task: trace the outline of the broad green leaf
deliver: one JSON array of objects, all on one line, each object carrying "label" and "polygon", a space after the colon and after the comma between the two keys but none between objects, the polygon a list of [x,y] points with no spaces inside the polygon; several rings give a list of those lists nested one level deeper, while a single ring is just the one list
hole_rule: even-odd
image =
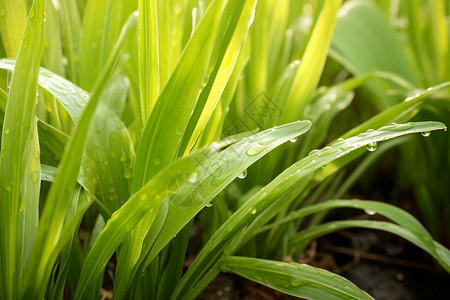
[{"label": "broad green leaf", "polygon": [[[66,79],[50,71],[40,67],[38,84],[54,96],[66,110],[75,123],[77,124],[81,116],[83,110],[89,98],[89,94],[85,91]],[[0,68],[10,70],[14,68],[15,61],[2,59],[4,60],[0,60]]]},{"label": "broad green leaf", "polygon": [[282,122],[292,121],[302,115],[305,108],[310,101],[322,73],[335,25],[337,12],[342,2],[341,0],[327,1],[324,6],[319,18],[315,26],[312,34],[295,76],[284,110]]},{"label": "broad green leaf", "polygon": [[24,0],[0,0],[0,30],[3,43],[8,58],[15,58],[18,54],[20,45],[27,20],[27,9],[26,4]]},{"label": "broad green leaf", "polygon": [[[291,166],[278,176],[270,183],[260,190],[242,205],[211,237],[193,262],[174,293],[174,299],[187,293],[209,267],[215,263],[229,242],[233,238],[235,239],[225,251],[232,254],[246,241],[252,237],[261,226],[270,221],[279,211],[293,200],[296,195],[289,195],[289,190],[301,184],[304,179],[331,162],[369,144],[373,146],[377,142],[412,133],[433,131],[447,128],[444,124],[437,122],[417,122],[383,127],[376,130],[366,132],[335,143],[320,150],[313,151],[307,156]],[[265,213],[269,205],[272,208]],[[242,231],[248,224],[252,224],[243,231]],[[261,214],[261,218],[257,217]]]},{"label": "broad green leaf", "polygon": [[[407,54],[399,38],[389,24],[388,20],[378,8],[370,2],[357,0],[352,0],[345,3],[339,11],[339,16],[333,38],[330,52],[331,56],[341,63],[345,68],[355,75],[359,75],[366,74],[375,70],[388,72],[399,75],[413,85],[418,87],[418,79],[407,57]],[[379,106],[384,110],[399,101],[394,98],[386,95],[385,91],[394,87],[389,82],[383,81],[375,81],[367,84],[367,87],[376,95],[379,100]],[[389,45],[388,49],[385,45]]]},{"label": "broad green leaf", "polygon": [[77,179],[82,159],[83,151],[87,136],[90,123],[94,114],[102,92],[113,72],[119,56],[119,52],[125,36],[133,27],[137,23],[136,15],[132,14],[126,23],[105,67],[98,81],[95,85],[94,92],[90,100],[86,106],[71,139],[67,145],[58,169],[58,173],[47,197],[40,224],[32,252],[28,267],[36,271],[25,274],[27,286],[25,293],[25,297],[38,298],[42,297],[45,291],[42,287],[49,278],[52,266],[56,260],[59,248],[63,246],[58,244],[59,240],[65,238],[61,233],[61,229],[64,230],[63,226],[66,213],[66,208]]},{"label": "broad green leaf", "polygon": [[89,135],[85,153],[88,157],[92,159],[96,165],[96,170],[98,190],[97,194],[108,209],[113,212],[117,210],[128,198],[130,194],[129,189],[134,161],[134,151],[129,133],[125,126],[118,116],[108,107],[104,104],[100,104],[94,117]]},{"label": "broad green leaf", "polygon": [[315,299],[319,300],[326,299],[353,299],[357,300],[368,299],[374,299],[348,280],[331,272],[318,268],[302,264],[281,262],[247,257],[228,256],[221,259],[219,264],[222,271],[234,273],[261,284],[291,295],[307,299]]},{"label": "broad green leaf", "polygon": [[37,1],[30,11],[29,20],[27,24],[18,55],[17,62],[11,81],[2,132],[0,167],[0,222],[0,296],[4,299],[16,299],[20,292],[21,282],[19,278],[29,257],[29,250],[33,243],[38,219],[38,211],[40,180],[39,148],[37,143],[36,112],[37,79],[44,43],[43,33],[44,21],[44,1]]},{"label": "broad green leaf", "polygon": [[159,67],[159,56],[158,33],[157,0],[148,1],[144,0],[139,0],[139,37],[138,39],[139,45],[138,49],[139,53],[139,77],[140,97],[141,109],[143,124],[146,124],[152,109],[155,104],[160,92]]},{"label": "broad green leaf", "polygon": [[206,159],[197,159],[198,169],[195,174],[195,180],[191,180],[186,184],[180,187],[176,192],[172,194],[169,200],[169,209],[164,226],[163,226],[150,250],[150,252],[140,256],[138,261],[134,267],[132,274],[135,275],[145,270],[162,249],[171,241],[176,234],[222,190],[234,179],[238,176],[252,164],[269,152],[281,144],[307,131],[311,124],[309,121],[299,121],[264,131],[243,139],[220,152]]}]

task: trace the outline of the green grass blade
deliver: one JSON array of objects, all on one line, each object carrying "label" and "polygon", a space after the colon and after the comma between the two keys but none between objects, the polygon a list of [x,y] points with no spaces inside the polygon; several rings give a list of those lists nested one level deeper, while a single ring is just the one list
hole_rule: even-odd
[{"label": "green grass blade", "polygon": [[137,22],[137,17],[134,13],[125,25],[120,37],[113,50],[107,64],[94,88],[94,92],[89,102],[85,108],[78,124],[70,141],[67,145],[58,169],[57,175],[48,195],[34,245],[31,259],[28,267],[35,271],[26,274],[26,279],[27,287],[25,295],[31,298],[38,298],[42,297],[45,291],[45,283],[49,278],[53,263],[55,262],[57,253],[56,249],[63,246],[58,244],[58,240],[65,237],[61,235],[61,230],[63,226],[69,199],[75,185],[77,176],[79,172],[81,163],[84,146],[87,136],[90,123],[94,114],[103,89],[106,85],[112,74],[119,56],[119,51],[123,42],[124,38],[128,32]]},{"label": "green grass blade", "polygon": [[75,83],[79,83],[79,75],[77,71],[80,58],[80,54],[82,30],[81,20],[79,12],[77,7],[76,0],[59,0],[60,5],[61,19],[64,42],[65,47],[64,52],[67,59],[67,71],[68,79]]},{"label": "green grass blade", "polygon": [[139,44],[138,48],[139,54],[139,82],[141,109],[143,124],[146,124],[152,109],[155,104],[160,92],[159,67],[159,56],[158,33],[157,4],[156,0],[147,1],[145,0],[139,0]]},{"label": "green grass blade", "polygon": [[303,231],[290,241],[291,246],[301,243],[306,244],[310,241],[318,237],[337,231],[345,229],[359,227],[371,229],[382,230],[395,234],[407,240],[431,254],[448,272],[450,269],[450,251],[438,243],[433,241],[433,246],[429,248],[427,236],[423,237],[416,234],[401,226],[392,223],[380,221],[354,220],[348,221],[335,221],[326,223],[312,227]]},{"label": "green grass blade", "polygon": [[[253,1],[246,1],[243,8],[240,16],[224,54],[220,61],[220,66],[217,72],[209,78],[213,83],[203,107],[202,108],[201,113],[195,123],[195,128],[189,137],[189,141],[186,149],[185,150],[186,152],[190,151],[203,131],[219,101],[232,74],[233,70],[246,37],[253,20],[255,11],[256,1],[252,0]],[[223,40],[223,36],[218,36]]]},{"label": "green grass blade", "polygon": [[[395,122],[404,122],[409,120],[417,114],[426,101],[430,101],[428,96],[450,86],[450,81],[424,90],[413,96],[407,98],[402,102],[385,110],[363,123],[353,128],[340,137],[344,139],[371,129]],[[339,170],[350,161],[361,155],[363,151],[355,151],[355,152],[341,159],[339,159],[328,165],[316,176],[315,180],[320,181],[325,178]]]},{"label": "green grass blade", "polygon": [[291,121],[302,116],[305,108],[309,102],[318,83],[324,66],[336,21],[336,15],[342,1],[339,0],[335,1],[327,1],[316,24],[295,76],[287,101],[282,119],[283,123]]},{"label": "green grass blade", "polygon": [[43,64],[47,69],[51,70],[57,74],[64,76],[65,72],[64,66],[62,62],[63,60],[63,55],[61,39],[60,25],[60,21],[58,12],[54,2],[53,1],[46,4],[45,26],[44,33],[44,42],[45,48],[42,60]]},{"label": "green grass blade", "polygon": [[357,300],[368,299],[374,299],[348,280],[331,272],[321,269],[302,264],[281,262],[247,257],[229,256],[220,260],[220,267],[222,271],[236,274],[261,284],[272,288],[287,294],[307,299],[315,299],[319,300],[326,299],[353,299]]},{"label": "green grass blade", "polygon": [[[203,80],[209,60],[213,46],[214,36],[218,23],[219,15],[223,0],[215,0],[209,7],[181,56],[177,66],[155,105],[143,133],[136,155],[136,164],[132,181],[132,192],[136,191],[155,174],[175,159],[180,142],[200,92],[203,87]],[[160,147],[163,143],[165,147]]]},{"label": "green grass blade", "polygon": [[2,132],[2,139],[0,165],[0,218],[2,223],[0,227],[0,285],[0,294],[2,299],[16,299],[20,290],[19,276],[22,275],[24,265],[29,252],[27,248],[33,242],[37,220],[40,181],[39,158],[39,151],[36,134],[36,100],[38,72],[44,45],[43,29],[44,25],[44,1],[37,1],[32,8],[20,48],[16,65],[11,81]]}]

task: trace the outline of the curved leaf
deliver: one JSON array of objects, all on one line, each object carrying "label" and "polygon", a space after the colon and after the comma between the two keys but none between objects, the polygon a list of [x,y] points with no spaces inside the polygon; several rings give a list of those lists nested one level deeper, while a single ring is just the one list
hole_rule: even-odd
[{"label": "curved leaf", "polygon": [[227,256],[220,260],[219,266],[222,271],[234,273],[261,284],[291,295],[307,299],[315,299],[319,300],[328,299],[353,299],[357,300],[374,299],[348,280],[331,272],[303,264],[280,262],[268,260],[247,257]]},{"label": "curved leaf", "polygon": [[[198,255],[190,267],[175,291],[173,298],[186,294],[210,266],[215,263],[230,240],[234,237],[234,241],[227,247],[226,253],[234,253],[242,244],[253,236],[258,229],[273,218],[289,201],[293,199],[297,194],[286,196],[290,189],[299,185],[301,189],[301,181],[315,171],[335,160],[346,155],[359,148],[369,144],[416,132],[427,132],[433,130],[446,129],[445,125],[439,122],[416,122],[383,127],[377,130],[369,131],[336,143],[323,149],[314,151],[287,169],[254,195],[237,210],[213,235]],[[241,230],[252,222],[260,214],[262,215],[242,232]],[[271,209],[266,213],[266,209],[272,205]]]}]

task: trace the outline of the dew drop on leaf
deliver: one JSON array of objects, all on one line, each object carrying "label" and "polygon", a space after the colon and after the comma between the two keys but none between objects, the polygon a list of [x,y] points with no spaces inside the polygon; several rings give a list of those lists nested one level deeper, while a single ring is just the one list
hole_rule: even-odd
[{"label": "dew drop on leaf", "polygon": [[371,143],[370,143],[366,146],[367,150],[372,152],[376,150],[378,145],[377,146],[377,142],[373,142]]},{"label": "dew drop on leaf", "polygon": [[297,138],[292,138],[294,139],[290,139],[291,144],[292,143],[295,143],[297,140]]},{"label": "dew drop on leaf", "polygon": [[427,137],[430,136],[431,132],[429,131],[423,131],[425,132],[421,132],[421,134],[423,137]]},{"label": "dew drop on leaf", "polygon": [[267,148],[266,147],[266,146],[261,145],[257,144],[255,145],[253,145],[246,151],[247,155],[251,156],[256,155],[260,153]]},{"label": "dew drop on leaf", "polygon": [[220,148],[219,147],[218,143],[214,142],[212,143],[211,143],[210,147],[211,151],[216,151]]},{"label": "dew drop on leaf", "polygon": [[198,176],[198,174],[197,173],[193,173],[189,178],[189,182],[192,183],[193,183],[197,182]]},{"label": "dew drop on leaf", "polygon": [[238,175],[238,178],[243,179],[247,176],[247,169],[245,169],[242,173]]},{"label": "dew drop on leaf", "polygon": [[204,206],[208,207],[212,207],[213,206],[213,202],[209,202]]},{"label": "dew drop on leaf", "polygon": [[364,210],[365,213],[369,215],[374,215],[377,213],[374,211],[368,210]]}]

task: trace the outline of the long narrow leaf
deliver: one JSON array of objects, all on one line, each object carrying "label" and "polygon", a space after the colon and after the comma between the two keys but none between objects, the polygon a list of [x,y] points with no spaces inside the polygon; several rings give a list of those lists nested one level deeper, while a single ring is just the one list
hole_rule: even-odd
[{"label": "long narrow leaf", "polygon": [[3,299],[16,299],[20,289],[19,275],[27,259],[29,251],[34,239],[36,229],[39,197],[40,177],[39,149],[37,144],[36,115],[36,100],[38,72],[44,45],[43,29],[44,25],[44,1],[36,1],[30,11],[29,20],[25,30],[11,82],[3,126],[0,165],[0,217],[1,221],[0,232],[0,294]]},{"label": "long narrow leaf", "polygon": [[253,258],[232,256],[221,258],[220,265],[221,270],[237,274],[251,280],[291,295],[308,299],[315,299],[319,300],[326,299],[353,299],[357,300],[368,299],[374,299],[348,280],[342,277],[325,270],[301,264],[280,262]]}]

